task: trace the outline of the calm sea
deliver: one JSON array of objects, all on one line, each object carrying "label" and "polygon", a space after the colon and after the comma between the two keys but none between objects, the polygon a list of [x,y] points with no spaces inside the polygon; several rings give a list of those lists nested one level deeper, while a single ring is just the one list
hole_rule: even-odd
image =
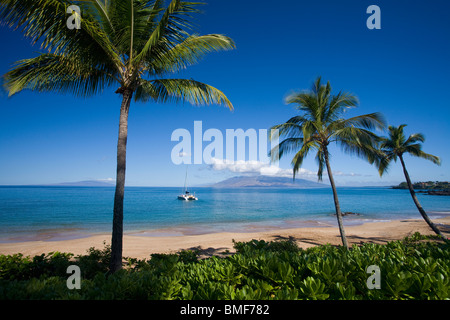
[{"label": "calm sea", "polygon": [[[178,188],[126,187],[124,214],[124,233],[148,236],[159,236],[197,234],[217,232],[247,232],[296,227],[335,226],[334,205],[331,189],[224,189],[198,188],[194,190],[199,200],[191,202],[177,200],[177,195],[182,191]],[[44,240],[48,241],[83,237],[98,233],[111,233],[114,187],[26,187],[20,186],[8,187],[2,186],[0,190],[0,242],[9,242],[33,240]],[[407,190],[394,190],[387,188],[368,187],[364,188],[338,188],[342,211],[351,211],[360,215],[343,217],[346,225],[401,219],[421,219]],[[418,194],[419,200],[432,218],[438,218],[450,214],[450,197]]]}]

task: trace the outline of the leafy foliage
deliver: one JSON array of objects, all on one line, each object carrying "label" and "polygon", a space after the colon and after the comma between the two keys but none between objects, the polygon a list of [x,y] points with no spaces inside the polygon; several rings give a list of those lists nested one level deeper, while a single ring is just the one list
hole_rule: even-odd
[{"label": "leafy foliage", "polygon": [[382,138],[380,146],[381,150],[385,155],[385,159],[379,167],[379,171],[380,175],[384,174],[388,169],[389,165],[394,161],[396,162],[399,157],[402,161],[402,156],[405,154],[409,154],[412,156],[417,157],[431,161],[436,164],[440,165],[441,161],[439,157],[426,153],[422,151],[422,144],[425,140],[424,134],[418,133],[414,133],[407,138],[404,132],[404,128],[408,125],[404,124],[397,127],[393,126],[388,126],[388,137]]},{"label": "leafy foliage", "polygon": [[[440,191],[444,190],[446,191],[450,191],[450,182],[446,181],[429,181],[425,182],[419,182],[413,183],[413,189],[424,190],[436,190]],[[398,186],[394,186],[391,188],[396,189],[408,189],[408,186],[406,182],[402,182]]]},{"label": "leafy foliage", "polygon": [[[113,274],[107,274],[109,247],[99,250],[91,248],[87,255],[81,256],[56,252],[31,258],[19,254],[0,257],[0,299],[178,299],[201,300],[234,299],[240,300],[293,299],[324,300],[385,299],[450,299],[450,252],[448,243],[434,242],[435,238],[416,234],[403,240],[381,245],[368,243],[348,249],[328,245],[315,247],[305,250],[298,248],[294,241],[280,241],[268,242],[255,240],[235,243],[236,254],[225,258],[213,257],[199,261],[197,252],[185,251],[175,254],[153,254],[149,260],[128,259],[128,268]],[[81,290],[69,290],[66,286],[66,267],[72,264],[79,265],[82,272]],[[366,285],[367,277],[366,268],[371,265],[379,265],[381,272],[381,290],[369,290]]]},{"label": "leafy foliage", "polygon": [[[20,30],[33,44],[40,44],[43,51],[36,57],[18,61],[4,77],[4,85],[10,96],[25,90],[44,92],[70,93],[83,97],[100,93],[114,85],[120,86],[116,93],[133,92],[135,100],[144,102],[184,101],[197,105],[205,105],[218,104],[233,108],[232,104],[220,90],[206,84],[189,79],[171,79],[166,76],[177,73],[198,62],[210,53],[234,49],[235,45],[231,38],[218,34],[197,35],[194,29],[193,16],[200,12],[199,6],[204,3],[176,0],[172,0],[166,5],[162,0],[113,0],[109,1],[83,0],[78,1],[58,0],[0,0],[0,18],[3,24]],[[72,5],[77,5],[80,9],[80,29],[72,30],[67,27],[68,9]]]},{"label": "leafy foliage", "polygon": [[434,163],[440,165],[441,161],[439,157],[426,153],[422,151],[422,144],[425,140],[424,134],[417,133],[413,134],[406,138],[404,131],[405,124],[398,127],[389,126],[389,136],[381,139],[380,149],[384,155],[384,159],[378,167],[380,176],[386,172],[391,162],[400,159],[408,188],[410,191],[411,196],[418,210],[426,222],[436,234],[438,234],[442,239],[446,239],[444,235],[434,223],[430,219],[420,203],[414,191],[413,185],[405,164],[403,157],[405,153],[417,157],[432,161]]},{"label": "leafy foliage", "polygon": [[293,170],[294,180],[308,154],[315,151],[315,158],[318,165],[317,177],[319,181],[323,180],[323,174],[326,169],[332,189],[339,229],[343,245],[348,248],[339,201],[330,162],[329,144],[337,143],[345,153],[358,156],[379,167],[384,160],[384,154],[379,150],[378,146],[380,139],[372,130],[377,129],[383,129],[385,125],[384,117],[379,113],[373,113],[347,118],[343,117],[346,111],[358,105],[358,99],[353,94],[342,92],[332,94],[331,82],[323,83],[321,77],[317,77],[310,91],[294,92],[285,99],[286,104],[293,104],[300,114],[291,118],[285,122],[272,127],[270,139],[275,141],[281,138],[281,142],[270,150],[271,161],[277,161],[287,154],[294,153],[291,163]]},{"label": "leafy foliage", "polygon": [[29,280],[33,278],[45,278],[53,276],[60,277],[67,277],[66,271],[68,266],[73,265],[78,265],[83,272],[82,276],[86,278],[92,278],[98,273],[106,273],[108,270],[110,254],[110,246],[105,246],[104,250],[90,248],[87,255],[80,255],[75,257],[72,253],[51,252],[47,254],[43,254],[32,257],[25,257],[20,253],[12,255],[0,255],[0,280],[6,280],[10,281],[17,280]]},{"label": "leafy foliage", "polygon": [[344,152],[356,155],[378,166],[383,157],[377,148],[379,137],[370,130],[377,129],[384,129],[385,121],[381,113],[374,113],[357,116],[345,119],[344,115],[347,110],[358,106],[358,99],[353,94],[342,92],[333,95],[330,83],[323,84],[320,76],[315,81],[310,91],[295,92],[286,98],[286,104],[293,104],[301,114],[293,117],[284,123],[277,125],[271,128],[278,130],[280,138],[284,138],[271,152],[272,160],[276,160],[289,153],[294,153],[292,164],[294,177],[301,167],[304,160],[310,152],[315,151],[319,169],[317,174],[319,180],[322,180],[323,173],[329,156],[328,145],[332,143],[339,144]]},{"label": "leafy foliage", "polygon": [[[223,92],[210,85],[191,79],[182,79],[169,77],[198,62],[209,53],[235,49],[235,44],[231,38],[218,34],[197,35],[194,30],[193,15],[200,12],[199,7],[204,3],[178,0],[172,0],[166,5],[165,0],[112,0],[106,1],[88,0],[0,0],[0,19],[2,24],[19,30],[34,44],[40,43],[42,51],[38,56],[18,61],[3,77],[2,82],[9,96],[28,90],[43,92],[70,93],[80,97],[86,97],[103,92],[115,85],[115,93],[122,95],[117,154],[117,171],[112,240],[111,272],[121,267],[122,260],[123,216],[123,206],[126,160],[127,123],[131,99],[142,102],[184,101],[198,106],[215,104],[227,106],[232,111],[233,105]],[[73,4],[80,10],[74,15],[78,19],[76,31],[68,27],[68,14],[73,13]]]}]

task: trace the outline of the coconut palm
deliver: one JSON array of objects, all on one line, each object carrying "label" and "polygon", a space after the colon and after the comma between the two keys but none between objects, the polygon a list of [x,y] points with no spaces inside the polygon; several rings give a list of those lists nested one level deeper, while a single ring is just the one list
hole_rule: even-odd
[{"label": "coconut palm", "polygon": [[[284,123],[272,127],[272,131],[277,130],[280,138],[285,137],[276,147],[271,150],[271,157],[274,162],[288,153],[295,153],[292,162],[294,179],[304,160],[310,152],[315,151],[318,165],[318,178],[321,182],[325,167],[332,188],[336,214],[343,246],[348,247],[342,219],[342,215],[332,170],[331,171],[329,146],[334,143],[339,144],[344,152],[356,155],[378,165],[382,159],[379,151],[376,150],[379,137],[370,130],[377,128],[380,129],[385,127],[385,123],[381,114],[375,113],[357,116],[346,119],[342,117],[346,110],[357,106],[358,102],[357,98],[352,94],[343,92],[333,95],[330,83],[322,84],[320,76],[314,83],[310,91],[292,93],[286,99],[286,104],[294,104],[296,109],[302,113],[293,117]],[[271,139],[275,137],[272,133]]]},{"label": "coconut palm", "polygon": [[[58,0],[0,0],[0,18],[3,24],[19,29],[35,44],[39,43],[44,51],[36,57],[19,61],[4,77],[4,85],[10,96],[26,89],[41,92],[71,93],[83,97],[91,96],[115,86],[116,93],[122,95],[117,152],[117,172],[113,219],[111,271],[114,272],[122,267],[123,212],[126,160],[127,128],[128,117],[131,101],[152,102],[185,101],[197,105],[219,104],[234,108],[223,92],[211,86],[191,79],[172,78],[171,75],[197,62],[208,53],[235,48],[231,38],[219,34],[200,35],[193,33],[192,16],[199,12],[199,3],[175,0],[166,5],[163,0],[82,0],[78,1]],[[70,19],[81,24],[74,24],[80,29],[67,27]],[[80,12],[72,11],[71,5],[79,6]]]},{"label": "coconut palm", "polygon": [[408,172],[405,163],[403,156],[406,154],[428,160],[440,166],[440,158],[436,156],[423,152],[421,143],[425,141],[424,135],[420,133],[411,134],[407,139],[404,133],[404,129],[407,125],[403,124],[398,127],[393,126],[389,126],[388,130],[389,136],[384,138],[382,138],[380,146],[381,150],[385,155],[386,159],[379,168],[380,175],[383,175],[387,170],[389,165],[394,161],[400,160],[409,190],[412,198],[418,210],[426,222],[436,234],[445,239],[444,235],[441,232],[430,219],[418,200],[416,195]]}]

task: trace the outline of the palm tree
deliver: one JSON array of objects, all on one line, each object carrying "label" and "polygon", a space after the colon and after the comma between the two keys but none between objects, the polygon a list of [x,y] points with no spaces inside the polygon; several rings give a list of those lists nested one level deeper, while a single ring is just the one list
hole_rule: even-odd
[{"label": "palm tree", "polygon": [[445,237],[432,221],[431,221],[423,208],[419,202],[414,190],[411,180],[404,161],[403,155],[407,154],[428,160],[440,166],[440,158],[436,156],[423,152],[421,143],[425,141],[424,135],[420,133],[411,134],[408,138],[405,137],[404,130],[405,124],[398,127],[393,126],[389,126],[388,130],[389,132],[389,137],[382,138],[380,146],[381,150],[385,155],[386,159],[379,168],[380,175],[384,175],[393,159],[395,162],[400,159],[408,187],[413,200],[418,210],[426,222],[436,234],[445,239]]},{"label": "palm tree", "polygon": [[332,189],[337,219],[342,242],[344,246],[348,248],[348,243],[346,238],[338,196],[330,164],[329,145],[333,143],[339,144],[344,152],[356,155],[378,165],[381,160],[380,152],[375,149],[379,138],[370,130],[377,128],[385,128],[385,123],[380,113],[373,113],[344,119],[343,114],[348,108],[357,107],[358,101],[354,95],[342,92],[332,96],[330,83],[322,84],[320,76],[314,83],[311,91],[296,92],[286,97],[286,103],[294,105],[303,114],[295,116],[284,123],[274,126],[271,130],[278,130],[279,137],[286,137],[276,147],[271,150],[272,161],[282,157],[287,153],[295,152],[292,162],[294,179],[304,160],[311,151],[316,151],[316,160],[318,164],[318,178],[321,182],[325,166]]},{"label": "palm tree", "polygon": [[[185,101],[197,105],[218,104],[233,108],[232,104],[222,92],[212,86],[190,79],[179,79],[166,77],[196,63],[207,54],[212,52],[232,49],[236,46],[230,38],[219,34],[199,35],[193,33],[192,15],[199,12],[198,3],[176,0],[172,0],[166,7],[163,0],[82,0],[78,1],[58,0],[0,0],[0,19],[6,25],[20,29],[35,44],[39,42],[42,48],[47,51],[34,58],[19,61],[4,77],[4,84],[10,96],[26,89],[42,92],[72,93],[77,96],[86,97],[102,92],[113,85],[118,88],[115,92],[122,96],[117,151],[117,174],[114,207],[112,239],[111,272],[115,272],[122,267],[123,217],[123,206],[126,164],[127,127],[129,110],[132,99],[143,102]],[[81,28],[72,30],[66,25],[70,16],[79,19]],[[68,8],[72,5],[79,5],[80,15]]]}]

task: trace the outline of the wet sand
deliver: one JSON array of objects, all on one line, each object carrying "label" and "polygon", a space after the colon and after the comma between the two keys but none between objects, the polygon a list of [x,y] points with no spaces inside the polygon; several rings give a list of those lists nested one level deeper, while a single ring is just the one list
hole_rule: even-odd
[{"label": "wet sand", "polygon": [[[228,251],[233,252],[233,241],[248,241],[253,239],[269,241],[283,239],[291,239],[296,241],[300,247],[305,248],[329,243],[333,245],[341,244],[338,228],[334,227],[308,227],[285,229],[284,228],[241,233],[229,232],[194,234],[185,234],[179,230],[170,230],[139,232],[124,235],[124,243],[123,256],[142,259],[149,258],[151,253],[174,253],[182,250],[199,249],[204,256],[219,254]],[[389,241],[398,240],[418,232],[427,235],[435,234],[422,219],[415,220],[401,220],[385,222],[375,222],[345,227],[348,240],[350,244],[357,244],[362,242],[385,243]],[[21,253],[26,256],[32,256],[56,251],[72,253],[76,255],[85,254],[91,246],[101,250],[105,244],[110,244],[111,234],[101,234],[75,239],[48,241],[42,240],[5,243],[0,243],[0,254],[10,254]],[[450,236],[450,217],[433,220],[448,238]]]}]

